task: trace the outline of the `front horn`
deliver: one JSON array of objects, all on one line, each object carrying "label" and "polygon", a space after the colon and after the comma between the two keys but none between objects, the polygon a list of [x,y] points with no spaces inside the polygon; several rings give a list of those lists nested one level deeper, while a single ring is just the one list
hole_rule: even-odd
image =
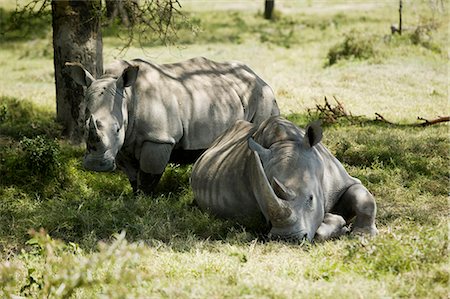
[{"label": "front horn", "polygon": [[268,180],[263,167],[258,150],[255,150],[255,144],[259,146],[253,139],[249,139],[250,148],[252,152],[250,156],[250,176],[252,184],[252,190],[261,209],[261,210],[267,221],[271,221],[273,223],[282,223],[295,221],[295,215],[287,203],[278,197],[275,193]]},{"label": "front horn", "polygon": [[89,119],[89,125],[88,140],[94,142],[94,143],[100,141],[98,130],[94,116],[95,115],[91,115]]}]

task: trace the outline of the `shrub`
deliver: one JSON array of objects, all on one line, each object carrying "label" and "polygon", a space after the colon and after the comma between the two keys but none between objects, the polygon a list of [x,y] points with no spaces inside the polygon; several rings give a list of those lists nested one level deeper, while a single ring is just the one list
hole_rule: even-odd
[{"label": "shrub", "polygon": [[34,138],[29,138],[25,137],[21,140],[20,144],[23,151],[23,157],[26,167],[31,173],[35,174],[39,174],[43,176],[52,176],[56,174],[61,165],[60,160],[60,148],[58,143],[54,139],[50,139],[44,136],[38,136]]},{"label": "shrub", "polygon": [[411,34],[410,32],[409,38],[412,44],[421,46],[432,51],[437,53],[441,53],[441,49],[440,49],[439,45],[433,42],[432,36],[432,32],[434,28],[431,26],[418,26]]},{"label": "shrub", "polygon": [[374,36],[368,36],[362,33],[354,31],[352,31],[345,35],[343,41],[337,44],[330,48],[327,55],[327,65],[330,66],[336,63],[340,60],[345,59],[368,59],[376,55],[375,40]]},{"label": "shrub", "polygon": [[4,121],[8,118],[8,108],[5,104],[1,104],[3,105],[0,105],[0,123]]}]

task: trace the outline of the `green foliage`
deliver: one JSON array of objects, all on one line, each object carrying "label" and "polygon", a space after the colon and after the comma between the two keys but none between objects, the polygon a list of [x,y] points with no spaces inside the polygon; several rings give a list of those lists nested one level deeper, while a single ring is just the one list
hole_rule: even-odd
[{"label": "green foliage", "polygon": [[343,41],[335,45],[329,49],[327,56],[327,64],[330,66],[334,64],[343,59],[349,60],[353,59],[362,60],[368,59],[374,57],[377,53],[375,45],[376,41],[376,37],[369,34],[355,31],[352,31],[344,35]]},{"label": "green foliage", "polygon": [[[0,6],[0,42],[17,42],[32,39],[46,37],[47,33],[51,31],[51,18],[50,11],[44,11],[39,15],[35,14],[31,14],[27,11],[23,12],[6,10]],[[39,31],[35,29],[39,27]]]},{"label": "green foliage", "polygon": [[61,166],[60,157],[60,149],[59,145],[55,140],[49,139],[44,136],[38,136],[34,138],[30,138],[24,137],[20,142],[21,147],[23,152],[23,157],[25,164],[25,166],[30,173],[35,175],[38,174],[44,177],[54,175],[58,170]]},{"label": "green foliage", "polygon": [[[139,264],[139,258],[142,253],[142,246],[131,245],[129,247],[124,239],[126,233],[116,234],[111,245],[100,244],[98,253],[88,256],[83,256],[83,251],[74,243],[66,244],[51,238],[43,231],[38,232],[32,232],[32,237],[27,243],[30,247],[28,251],[22,251],[19,258],[26,263],[26,275],[20,279],[23,284],[20,290],[20,295],[24,296],[60,298],[66,298],[70,297],[86,288],[97,289],[103,289],[104,295],[119,297],[126,295],[127,289],[136,285],[139,281],[129,269]],[[6,272],[15,266],[9,266],[10,269],[0,268],[0,278],[9,280],[11,275]],[[108,290],[108,286],[117,285],[121,290],[115,289],[114,293]],[[6,291],[3,295],[8,294]]]},{"label": "green foliage", "polygon": [[419,26],[411,33],[409,33],[409,38],[412,43],[412,44],[421,46],[434,52],[439,53],[442,51],[439,45],[433,41],[433,32],[437,29],[433,26],[430,25],[426,26]]},{"label": "green foliage", "polygon": [[0,123],[4,122],[8,117],[8,106],[6,104],[2,104],[0,107]]}]

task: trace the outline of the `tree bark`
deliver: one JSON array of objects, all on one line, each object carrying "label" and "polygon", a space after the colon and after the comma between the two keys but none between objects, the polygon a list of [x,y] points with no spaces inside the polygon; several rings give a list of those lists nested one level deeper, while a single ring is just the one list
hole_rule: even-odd
[{"label": "tree bark", "polygon": [[265,0],[264,18],[268,20],[271,20],[273,17],[274,4],[274,0]]},{"label": "tree bark", "polygon": [[52,0],[51,4],[52,8],[52,17],[54,61],[57,113],[57,121],[63,125],[63,135],[69,138],[72,142],[77,143],[81,142],[84,134],[84,118],[85,108],[83,87],[76,84],[63,70],[65,62],[80,62],[95,77],[103,73],[102,43],[100,18],[101,0]]},{"label": "tree bark", "polygon": [[402,0],[400,0],[399,3],[399,27],[398,29],[399,35],[402,35],[402,11],[403,5]]}]

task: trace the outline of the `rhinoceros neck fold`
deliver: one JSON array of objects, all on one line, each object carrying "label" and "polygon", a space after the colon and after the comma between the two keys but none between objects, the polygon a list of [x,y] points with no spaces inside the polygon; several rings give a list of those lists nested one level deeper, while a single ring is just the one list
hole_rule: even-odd
[{"label": "rhinoceros neck fold", "polygon": [[123,92],[124,100],[127,106],[125,111],[128,114],[126,119],[128,120],[124,122],[125,135],[123,147],[127,147],[129,145],[133,142],[133,135],[135,122],[136,108],[137,106],[135,102],[136,102],[136,96],[125,89]]}]

